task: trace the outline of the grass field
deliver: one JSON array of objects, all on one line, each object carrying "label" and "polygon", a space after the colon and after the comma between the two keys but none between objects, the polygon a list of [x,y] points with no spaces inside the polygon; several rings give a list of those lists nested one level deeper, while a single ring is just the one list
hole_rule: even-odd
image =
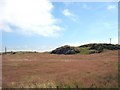
[{"label": "grass field", "polygon": [[117,88],[118,86],[118,51],[107,51],[109,52],[105,52],[96,54],[91,54],[83,55],[85,54],[67,55],[57,55],[45,53],[27,53],[21,54],[23,53],[11,54],[7,54],[2,56],[3,76],[3,87],[8,88],[34,88],[54,88],[58,87],[67,88],[73,88],[77,87],[82,88]]}]

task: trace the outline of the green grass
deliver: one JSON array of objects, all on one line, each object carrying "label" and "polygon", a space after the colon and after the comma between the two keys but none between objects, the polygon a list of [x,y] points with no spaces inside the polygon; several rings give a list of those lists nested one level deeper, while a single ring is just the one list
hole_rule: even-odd
[{"label": "green grass", "polygon": [[81,47],[79,48],[80,52],[79,54],[89,54],[89,48],[87,47]]}]

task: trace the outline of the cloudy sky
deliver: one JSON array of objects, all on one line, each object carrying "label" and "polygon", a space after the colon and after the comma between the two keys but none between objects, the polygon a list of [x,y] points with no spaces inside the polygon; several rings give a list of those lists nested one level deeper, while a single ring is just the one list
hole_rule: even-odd
[{"label": "cloudy sky", "polygon": [[77,46],[84,44],[91,43],[109,43],[109,38],[112,38],[112,43],[117,44],[118,42],[118,3],[116,2],[50,2],[47,0],[0,0],[0,32],[2,35],[2,49],[3,51],[5,46],[6,46],[8,50],[29,50],[44,51],[48,51],[60,46],[68,44],[68,45]]}]

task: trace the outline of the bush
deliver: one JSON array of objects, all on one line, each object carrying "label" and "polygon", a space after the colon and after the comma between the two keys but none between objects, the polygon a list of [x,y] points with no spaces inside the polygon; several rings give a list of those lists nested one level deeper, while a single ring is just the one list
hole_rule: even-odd
[{"label": "bush", "polygon": [[12,54],[16,54],[16,52],[11,51]]},{"label": "bush", "polygon": [[16,52],[11,53],[14,54],[16,54]]}]

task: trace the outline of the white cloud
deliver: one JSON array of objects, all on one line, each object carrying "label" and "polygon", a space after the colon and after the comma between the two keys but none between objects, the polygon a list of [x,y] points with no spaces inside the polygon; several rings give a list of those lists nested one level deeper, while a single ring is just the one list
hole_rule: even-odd
[{"label": "white cloud", "polygon": [[[110,43],[110,39],[109,38],[105,40],[92,40],[88,42],[90,43]],[[111,43],[114,44],[118,44],[118,38],[117,37],[113,37],[111,40]]]},{"label": "white cloud", "polygon": [[[62,44],[62,47],[64,45],[77,46],[88,44],[93,43],[110,43],[110,39],[109,38],[105,40],[89,40],[77,42],[67,43]],[[111,43],[114,44],[118,44],[118,37],[115,37],[111,38]]]},{"label": "white cloud", "polygon": [[[16,46],[12,47],[10,46],[6,46],[7,50],[7,51],[11,52],[12,51],[33,51],[42,52],[51,51],[58,47],[59,46],[53,46],[55,45],[50,46],[46,45],[37,46],[25,45],[23,46]],[[4,52],[4,46],[1,46],[0,51],[1,53],[1,51]]]},{"label": "white cloud", "polygon": [[64,9],[63,12],[64,15],[67,16],[74,16],[68,9]]},{"label": "white cloud", "polygon": [[116,6],[114,5],[109,5],[108,7],[107,5],[107,10],[111,10],[116,8]]},{"label": "white cloud", "polygon": [[12,32],[11,28],[6,24],[2,23],[0,23],[0,30],[2,30],[6,32]]},{"label": "white cloud", "polygon": [[74,21],[78,20],[77,19],[77,16],[69,11],[68,9],[64,9],[62,12],[64,16],[68,17],[69,18]]},{"label": "white cloud", "polygon": [[13,29],[9,26],[8,22],[9,23],[13,25],[18,28],[19,32],[21,32],[25,34],[27,34],[34,35],[32,34],[46,36],[48,37],[49,36],[53,36],[58,34],[58,33],[61,29],[61,27],[57,25],[57,19],[51,14],[53,13],[51,13],[54,7],[53,7],[52,3],[51,3],[47,0],[0,0],[0,3],[2,3],[2,5],[0,5],[0,29],[6,31],[10,31]]}]

